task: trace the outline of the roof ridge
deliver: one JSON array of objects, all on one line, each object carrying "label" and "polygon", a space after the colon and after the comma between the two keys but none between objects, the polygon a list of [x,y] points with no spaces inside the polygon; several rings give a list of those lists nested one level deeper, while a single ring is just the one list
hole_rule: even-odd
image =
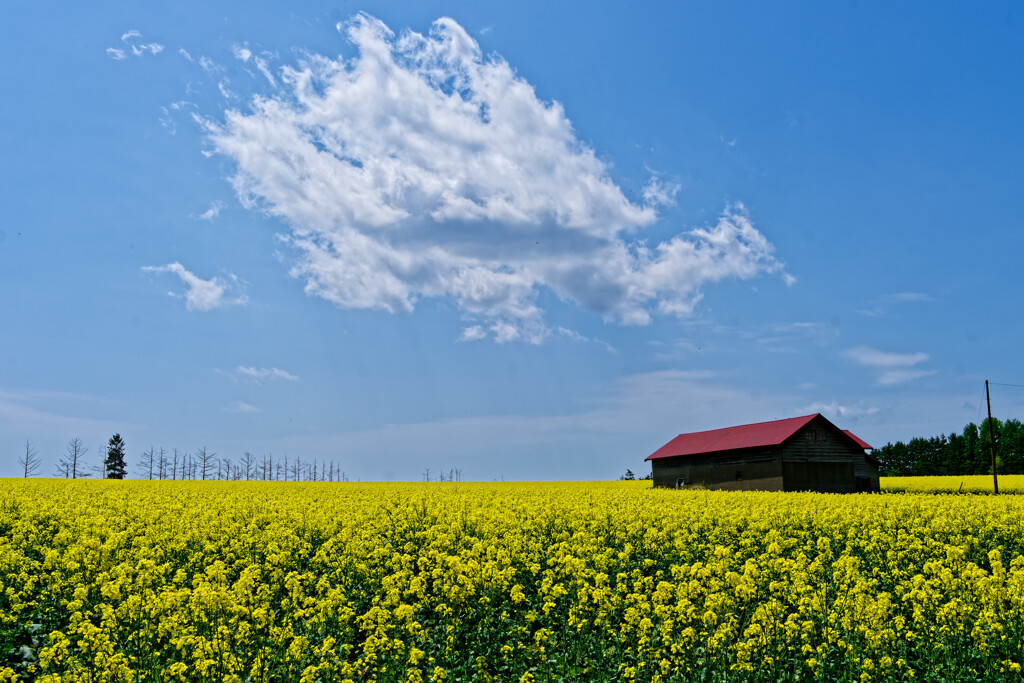
[{"label": "roof ridge", "polygon": [[818,412],[813,414],[732,426],[681,434],[650,455],[647,459],[652,459],[721,451],[735,450],[754,447],[780,445],[813,420],[820,417],[837,429],[839,429]]}]

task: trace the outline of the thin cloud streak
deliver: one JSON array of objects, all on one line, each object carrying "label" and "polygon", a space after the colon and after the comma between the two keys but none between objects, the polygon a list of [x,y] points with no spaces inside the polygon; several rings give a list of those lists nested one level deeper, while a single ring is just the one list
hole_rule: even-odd
[{"label": "thin cloud streak", "polygon": [[138,30],[132,29],[122,34],[121,38],[121,42],[125,47],[121,48],[115,47],[110,47],[106,49],[106,54],[111,58],[117,61],[122,61],[126,59],[129,53],[136,57],[141,57],[147,55],[156,55],[160,53],[164,50],[164,45],[157,43],[141,43],[142,34]]},{"label": "thin cloud streak", "polygon": [[928,354],[922,352],[906,353],[898,353],[888,352],[865,346],[860,346],[849,349],[844,352],[845,356],[861,365],[876,371],[876,383],[882,386],[888,386],[900,384],[934,374],[936,372],[913,367],[929,359]]},{"label": "thin cloud streak", "polygon": [[235,371],[240,375],[258,381],[272,378],[290,381],[299,381],[300,378],[288,372],[275,367],[269,368],[262,368],[238,366]]},{"label": "thin cloud streak", "polygon": [[[240,279],[230,273],[227,280],[216,276],[208,280],[204,280],[187,270],[178,261],[164,266],[142,266],[142,272],[159,273],[169,272],[177,275],[187,289],[184,295],[187,310],[192,311],[208,312],[227,305],[243,305],[248,303],[248,298],[244,294],[233,298],[226,296],[229,291],[240,286]],[[168,293],[175,298],[182,296],[173,292]]]}]

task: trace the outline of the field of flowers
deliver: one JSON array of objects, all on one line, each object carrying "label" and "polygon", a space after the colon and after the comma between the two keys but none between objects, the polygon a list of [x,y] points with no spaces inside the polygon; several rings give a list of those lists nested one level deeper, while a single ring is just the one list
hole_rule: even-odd
[{"label": "field of flowers", "polygon": [[488,484],[395,484],[0,480],[0,681],[765,681],[817,679],[827,681],[1020,681],[1024,650],[1024,496],[840,495],[651,490],[649,482]]},{"label": "field of flowers", "polygon": [[[993,477],[988,475],[936,476],[883,477],[880,482],[882,490],[888,492],[929,493],[993,493]],[[1024,494],[1024,475],[998,475],[1000,493]]]}]

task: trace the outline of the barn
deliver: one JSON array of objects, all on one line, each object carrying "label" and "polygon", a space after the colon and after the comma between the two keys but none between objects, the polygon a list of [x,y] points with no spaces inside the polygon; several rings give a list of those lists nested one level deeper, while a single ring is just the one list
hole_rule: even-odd
[{"label": "barn", "polygon": [[791,491],[813,491],[842,493],[879,490],[878,462],[867,453],[872,447],[848,431],[841,430],[820,414],[804,416],[679,435],[646,458],[651,463],[654,487],[675,487],[702,485],[714,489]]}]

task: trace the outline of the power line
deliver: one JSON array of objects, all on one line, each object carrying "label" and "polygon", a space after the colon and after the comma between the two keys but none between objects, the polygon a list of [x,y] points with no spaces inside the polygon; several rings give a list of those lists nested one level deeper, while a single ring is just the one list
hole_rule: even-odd
[{"label": "power line", "polygon": [[1024,385],[1020,384],[1001,383],[995,382],[988,382],[992,385],[997,386],[1011,387],[1024,388]]}]

